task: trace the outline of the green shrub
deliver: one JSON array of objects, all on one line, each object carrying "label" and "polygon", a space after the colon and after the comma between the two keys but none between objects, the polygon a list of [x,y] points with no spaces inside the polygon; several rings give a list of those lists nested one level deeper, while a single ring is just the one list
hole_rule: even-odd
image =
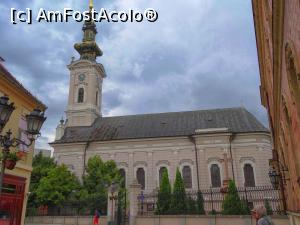
[{"label": "green shrub", "polygon": [[273,215],[273,211],[269,201],[270,200],[266,199],[264,201],[264,205],[267,211],[268,216],[269,215]]},{"label": "green shrub", "polygon": [[170,184],[167,170],[164,170],[163,172],[162,179],[160,184],[160,188],[158,194],[158,198],[157,205],[155,213],[161,215],[169,214],[170,210],[171,200],[171,188]]},{"label": "green shrub", "polygon": [[196,214],[197,214],[196,200],[194,200],[190,195],[187,199],[187,214],[191,215]]},{"label": "green shrub", "polygon": [[204,201],[203,196],[201,191],[199,190],[197,193],[196,208],[197,206],[197,214],[203,214],[201,215],[205,214],[204,205]]},{"label": "green shrub", "polygon": [[235,184],[234,181],[230,180],[229,182],[228,191],[225,196],[225,198],[222,204],[222,214],[227,215],[246,215],[247,213],[247,211],[244,203],[240,198]]},{"label": "green shrub", "polygon": [[180,172],[177,168],[173,191],[172,195],[171,204],[171,214],[178,215],[186,214],[187,212],[187,200],[184,183]]}]

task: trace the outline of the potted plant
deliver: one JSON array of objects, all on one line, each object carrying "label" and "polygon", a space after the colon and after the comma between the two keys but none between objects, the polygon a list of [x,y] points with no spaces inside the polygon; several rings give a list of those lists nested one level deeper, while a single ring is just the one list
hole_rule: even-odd
[{"label": "potted plant", "polygon": [[18,160],[20,160],[20,156],[19,158],[17,154],[16,153],[16,152],[11,152],[7,153],[5,165],[6,168],[10,170],[14,169],[15,166]]},{"label": "potted plant", "polygon": [[17,151],[16,154],[19,159],[21,159],[25,156],[26,152],[22,151]]}]

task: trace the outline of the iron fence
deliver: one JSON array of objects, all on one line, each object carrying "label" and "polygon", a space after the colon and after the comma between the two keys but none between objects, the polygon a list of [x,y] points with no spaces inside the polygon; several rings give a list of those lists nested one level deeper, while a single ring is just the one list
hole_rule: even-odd
[{"label": "iron fence", "polygon": [[[254,206],[261,204],[265,204],[266,199],[268,201],[273,214],[285,214],[283,207],[282,201],[279,190],[274,189],[272,186],[257,186],[255,187],[238,187],[237,189],[240,199],[244,201],[248,206],[251,210]],[[206,214],[221,214],[222,210],[222,204],[225,197],[226,193],[222,192],[222,188],[212,188],[201,190],[204,201],[204,209]],[[156,206],[158,194],[157,192],[145,194],[141,193],[138,197],[138,205],[139,209],[138,211],[139,215],[152,215],[156,213]],[[188,191],[186,195],[194,200],[198,199],[197,198],[197,190],[195,191]]]},{"label": "iron fence", "polygon": [[[26,216],[89,216],[94,215],[95,211],[95,209],[89,207],[74,205],[65,204],[67,205],[57,206],[47,206],[47,205],[36,207],[38,208],[27,207],[26,214]],[[99,211],[101,215],[106,215],[106,209],[104,209]]]}]

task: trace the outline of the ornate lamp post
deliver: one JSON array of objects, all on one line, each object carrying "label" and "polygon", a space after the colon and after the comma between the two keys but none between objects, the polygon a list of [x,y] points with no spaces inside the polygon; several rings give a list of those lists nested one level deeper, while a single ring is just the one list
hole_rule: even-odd
[{"label": "ornate lamp post", "polygon": [[2,130],[5,125],[8,121],[12,113],[15,108],[13,103],[8,104],[9,98],[7,96],[3,96],[1,97],[0,98],[0,132],[2,132]]},{"label": "ornate lamp post", "polygon": [[275,168],[270,168],[269,173],[268,172],[270,180],[272,185],[274,189],[278,190],[280,183],[280,175],[277,170],[273,169]]},{"label": "ornate lamp post", "polygon": [[117,183],[113,182],[112,183],[109,189],[110,194],[109,199],[111,202],[111,216],[110,220],[111,219],[108,223],[109,224],[115,224],[115,210],[114,203],[115,205],[118,198],[118,195],[117,190],[118,192],[118,187]]},{"label": "ornate lamp post", "polygon": [[[269,175],[270,181],[274,189],[278,190],[279,189],[280,189],[283,206],[284,213],[286,213],[287,205],[286,206],[286,201],[284,191],[284,187],[286,180],[290,180],[288,179],[287,179],[277,170],[273,167],[270,167],[268,175]],[[277,162],[280,166],[280,162],[278,161]],[[286,171],[286,169],[282,171]]]},{"label": "ornate lamp post", "polygon": [[[29,115],[26,115],[27,128],[26,133],[29,140],[29,144],[17,138],[11,137],[12,133],[9,129],[4,135],[0,135],[0,146],[2,149],[2,161],[0,179],[0,197],[2,192],[3,182],[7,158],[11,147],[16,147],[20,145],[24,145],[28,147],[40,136],[40,130],[43,124],[46,119],[44,116],[44,112],[38,109],[34,109]],[[9,103],[9,98],[6,96],[2,96],[0,99],[0,133],[8,121],[11,115],[15,108],[13,103]]]}]

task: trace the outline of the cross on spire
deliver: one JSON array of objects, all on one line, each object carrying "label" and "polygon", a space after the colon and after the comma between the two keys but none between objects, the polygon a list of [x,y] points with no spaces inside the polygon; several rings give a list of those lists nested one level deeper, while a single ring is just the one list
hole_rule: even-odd
[{"label": "cross on spire", "polygon": [[93,0],[89,0],[89,7],[90,11],[94,8],[94,4]]}]

